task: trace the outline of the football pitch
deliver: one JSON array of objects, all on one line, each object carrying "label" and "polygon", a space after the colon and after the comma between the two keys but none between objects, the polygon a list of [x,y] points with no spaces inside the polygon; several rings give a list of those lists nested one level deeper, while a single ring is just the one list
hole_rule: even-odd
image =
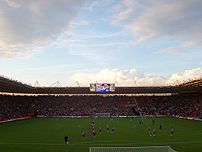
[{"label": "football pitch", "polygon": [[[143,124],[139,124],[139,118],[113,118],[115,119],[107,118],[73,118],[75,119],[67,118],[35,118],[27,120],[13,122],[0,124],[0,151],[3,152],[88,152],[90,147],[133,147],[170,145],[175,151],[182,152],[198,152],[202,151],[202,122],[196,121],[164,117],[166,118],[143,118]],[[96,123],[97,133],[95,139],[92,135],[91,121]],[[155,128],[156,130],[156,136],[149,136],[148,127]],[[116,127],[114,133],[107,132],[106,125],[112,126]],[[64,139],[65,134],[69,137],[69,144],[65,146]],[[86,133],[86,139],[84,140],[81,135],[81,134],[84,129]],[[170,137],[170,128],[174,127],[174,135]],[[99,132],[99,127],[103,128],[101,134]],[[160,124],[162,125],[162,129],[159,128]],[[152,120],[154,120],[154,125],[152,121]]]}]

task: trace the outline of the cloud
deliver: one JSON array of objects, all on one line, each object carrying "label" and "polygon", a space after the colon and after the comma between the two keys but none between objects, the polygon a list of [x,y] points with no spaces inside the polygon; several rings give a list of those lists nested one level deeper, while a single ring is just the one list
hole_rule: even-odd
[{"label": "cloud", "polygon": [[85,4],[85,0],[62,0],[58,1],[52,0],[42,0],[44,1],[38,0],[33,1],[21,0],[4,0],[0,2],[0,27],[1,31],[0,38],[0,57],[4,57],[23,56],[28,55],[34,51],[32,50],[38,50],[38,48],[47,45],[56,40],[59,35],[68,30],[70,24],[81,8]]},{"label": "cloud", "polygon": [[201,43],[202,45],[202,40],[189,40],[191,41],[186,41],[181,45],[170,47],[162,49],[161,51],[171,53],[179,53],[184,51],[185,52],[187,50],[192,49],[193,46],[196,51],[197,47],[200,47]]},{"label": "cloud", "polygon": [[116,14],[116,15],[112,17],[112,23],[119,23],[123,21],[128,19],[135,11],[136,10],[136,6],[137,2],[133,0],[123,0],[121,4],[119,4],[119,3],[113,6],[112,11],[112,12]]},{"label": "cloud", "polygon": [[99,64],[99,65],[103,63],[103,58],[106,62],[110,61],[114,59],[114,49],[117,51],[115,48],[118,48],[127,46],[132,45],[132,41],[124,40],[123,37],[124,32],[123,30],[119,31],[109,32],[95,32],[88,34],[88,30],[85,30],[85,33],[77,32],[74,33],[68,32],[63,35],[56,42],[55,40],[54,46],[55,48],[59,48],[61,49],[66,48],[68,56],[69,55],[77,56],[95,63]]},{"label": "cloud", "polygon": [[139,73],[137,73],[135,69],[128,69],[124,70],[114,69],[104,69],[98,72],[88,73],[77,73],[73,75],[72,74],[71,81],[78,81],[83,85],[88,85],[93,82],[115,82],[127,84],[135,84],[135,81],[136,77],[142,75]]},{"label": "cloud", "polygon": [[[118,10],[118,15],[113,18],[112,22],[117,23],[123,26],[134,34],[135,44],[141,44],[149,40],[158,39],[164,37],[176,40],[186,44],[183,44],[183,46],[189,43],[191,41],[192,43],[190,47],[198,46],[202,46],[202,41],[198,41],[202,39],[202,10],[201,12],[202,5],[202,1],[198,0],[190,0],[186,1],[182,0],[166,0],[162,1],[162,0],[153,1],[153,2],[146,0],[141,1],[133,0],[123,0],[119,7],[115,12]],[[180,51],[176,48],[174,49],[170,49],[167,51]]]},{"label": "cloud", "polygon": [[195,69],[187,70],[180,74],[172,74],[168,81],[168,84],[172,84],[183,83],[181,82],[191,80],[193,79],[202,77],[202,70],[201,68],[197,68]]},{"label": "cloud", "polygon": [[78,81],[79,82],[81,86],[89,86],[90,83],[99,82],[107,82],[114,83],[118,86],[159,86],[174,85],[177,83],[181,83],[186,80],[202,77],[202,70],[201,68],[197,68],[195,69],[187,70],[179,74],[173,74],[168,78],[163,77],[158,75],[146,74],[136,70],[137,69],[105,69],[95,72],[84,72],[73,74],[70,79],[71,83],[72,82]]},{"label": "cloud", "polygon": [[19,5],[16,0],[1,0],[3,1],[9,5],[11,7],[15,8],[19,8],[20,7],[20,3]]},{"label": "cloud", "polygon": [[90,21],[82,19],[82,20],[75,22],[71,22],[70,26],[74,27],[81,26],[86,26],[90,24]]}]

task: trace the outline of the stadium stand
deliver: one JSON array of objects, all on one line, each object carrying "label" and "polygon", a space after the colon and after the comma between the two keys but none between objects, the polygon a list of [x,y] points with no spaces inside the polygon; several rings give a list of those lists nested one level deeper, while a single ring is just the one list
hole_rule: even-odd
[{"label": "stadium stand", "polygon": [[130,102],[134,100],[134,97],[122,96],[109,96],[105,97],[101,96],[37,96],[33,97],[23,96],[0,96],[0,120],[10,119],[38,115],[51,117],[54,116],[94,116],[95,113],[109,113],[113,116],[124,116],[147,115],[155,115],[176,116],[198,118],[202,119],[202,107],[200,102],[200,98],[195,96],[191,97],[183,96],[167,96],[162,97],[154,96],[148,97],[144,96],[135,98],[137,104],[133,106],[129,106]]},{"label": "stadium stand", "polygon": [[[109,113],[113,116],[119,116],[156,115],[160,115],[184,117],[190,117],[196,119],[202,119],[202,87],[197,85],[189,87],[185,86],[165,87],[120,87],[116,88],[115,94],[91,94],[88,87],[56,88],[35,88],[16,81],[13,81],[3,77],[1,77],[0,86],[0,121],[19,118],[35,116],[41,115],[50,117],[55,116],[94,116],[95,113]],[[147,93],[170,93],[170,95],[152,95]],[[16,92],[20,92],[26,94],[24,95],[15,95]],[[67,93],[62,95],[57,94],[58,92]],[[8,95],[3,94],[6,92],[12,93]],[[29,93],[36,93],[29,96],[27,94]],[[53,95],[48,94],[53,92]],[[45,95],[39,93],[45,93]]]},{"label": "stadium stand", "polygon": [[179,87],[201,87],[202,85],[202,77],[200,78],[199,78],[192,80],[187,81],[177,85]]},{"label": "stadium stand", "polygon": [[31,88],[32,88],[31,86],[16,80],[14,80],[4,76],[0,76],[0,92],[10,92],[14,93],[15,92],[25,92]]}]

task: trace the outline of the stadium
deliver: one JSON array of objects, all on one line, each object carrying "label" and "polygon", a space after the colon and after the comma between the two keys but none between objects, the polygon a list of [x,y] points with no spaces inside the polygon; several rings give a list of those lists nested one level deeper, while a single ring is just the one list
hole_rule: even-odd
[{"label": "stadium", "polygon": [[202,10],[202,0],[86,0],[0,0],[0,128],[0,152],[202,152],[202,147]]},{"label": "stadium", "polygon": [[[77,151],[121,151],[160,151],[181,151],[188,152],[201,150],[201,144],[202,96],[202,78],[183,83],[176,86],[158,87],[115,87],[112,91],[102,92],[93,91],[88,87],[33,87],[1,76],[0,81],[0,109],[1,113],[0,122],[0,132],[1,136],[0,140],[1,150],[6,152],[29,151]],[[69,138],[68,145],[63,144],[63,138],[66,134]],[[92,135],[92,123],[95,123],[96,135]],[[173,128],[173,136],[171,133]]]}]

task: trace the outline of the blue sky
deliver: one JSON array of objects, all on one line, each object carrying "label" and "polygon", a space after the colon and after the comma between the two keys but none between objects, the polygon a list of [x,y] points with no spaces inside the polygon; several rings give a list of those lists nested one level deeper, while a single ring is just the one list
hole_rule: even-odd
[{"label": "blue sky", "polygon": [[172,85],[187,80],[200,77],[202,76],[202,14],[201,10],[202,2],[198,0],[183,1],[167,0],[158,0],[154,1],[144,0],[140,1],[136,0],[64,0],[57,1],[53,0],[36,1],[26,0],[2,0],[0,3],[0,28],[2,32],[0,34],[0,63],[1,75],[7,76],[33,85],[37,80],[43,86],[49,86],[56,81],[60,81],[63,86],[72,86],[76,80],[83,86],[87,86],[91,82],[116,82],[117,85],[137,86],[148,85]]}]

